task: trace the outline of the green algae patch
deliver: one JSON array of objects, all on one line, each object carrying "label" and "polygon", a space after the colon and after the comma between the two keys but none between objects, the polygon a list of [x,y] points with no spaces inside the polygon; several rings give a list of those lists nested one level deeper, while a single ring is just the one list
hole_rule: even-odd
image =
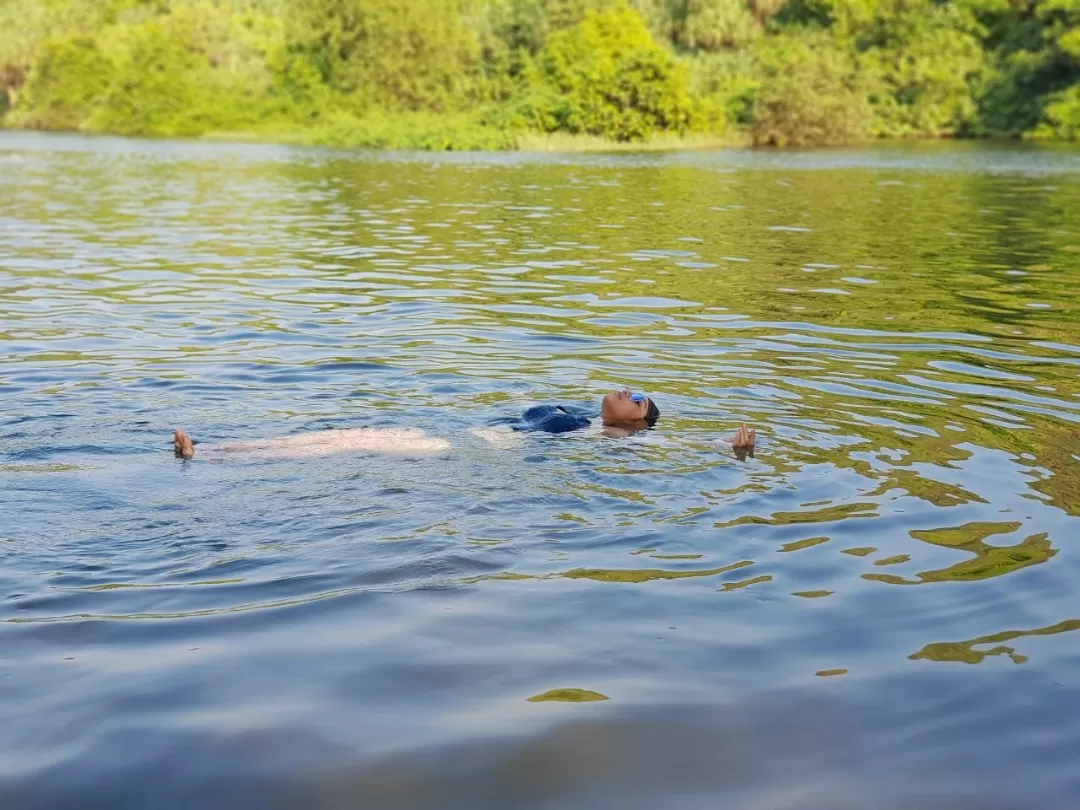
[{"label": "green algae patch", "polygon": [[791,595],[804,598],[822,598],[833,594],[835,591],[827,590],[809,590],[811,591],[793,592]]},{"label": "green algae patch", "polygon": [[927,530],[909,530],[909,535],[915,539],[942,547],[961,548],[982,544],[987,538],[996,535],[1005,535],[1013,533],[1021,528],[1023,524],[1013,521],[1012,522],[970,522],[960,526],[940,528]]},{"label": "green algae patch", "polygon": [[864,557],[877,551],[877,547],[855,547],[857,548],[843,549],[841,553],[860,557]]},{"label": "green algae patch", "polygon": [[[1080,619],[1071,619],[1046,627],[1023,630],[1010,630],[979,637],[965,641],[929,643],[918,652],[907,657],[912,660],[926,660],[938,662],[953,662],[971,664],[981,663],[986,657],[1003,655],[1012,659],[1014,663],[1021,664],[1028,660],[1027,656],[1016,653],[1014,648],[1001,643],[1025,637],[1046,636],[1080,630]],[[975,650],[976,646],[992,645],[997,645],[988,650]]]},{"label": "green algae patch", "polygon": [[568,702],[577,703],[605,701],[611,699],[607,696],[594,691],[576,688],[560,688],[550,690],[526,699],[529,703],[550,702]]},{"label": "green algae patch", "polygon": [[935,506],[946,507],[969,503],[988,503],[985,499],[959,486],[934,480],[921,478],[916,472],[909,470],[892,470],[876,489],[866,494],[873,496],[883,495],[893,489],[903,489],[910,495],[925,501]]},{"label": "green algae patch", "polygon": [[777,512],[766,518],[758,516],[743,516],[730,521],[713,524],[715,528],[721,529],[744,525],[757,525],[780,526],[833,522],[851,518],[872,518],[878,516],[877,504],[871,502],[837,505],[813,511],[804,510],[797,512]]},{"label": "green algae patch", "polygon": [[921,580],[928,582],[973,581],[991,578],[1043,563],[1056,555],[1058,550],[1053,549],[1046,533],[1040,533],[1026,538],[1020,543],[1014,546],[996,547],[981,543],[970,546],[963,549],[975,554],[977,558],[958,563],[945,569],[923,572],[918,575]]},{"label": "green algae patch", "polygon": [[[973,554],[974,558],[959,562],[947,568],[917,573],[916,579],[908,579],[889,574],[861,574],[863,579],[891,584],[914,585],[928,583],[976,581],[1000,576],[1046,562],[1058,553],[1052,546],[1046,533],[1032,534],[1016,545],[1000,547],[987,545],[982,539],[996,524],[967,524],[956,529],[909,533],[927,542]],[[907,555],[898,555],[877,561],[874,565],[883,566],[906,562],[911,558]],[[994,533],[1001,533],[1000,526],[1020,524],[998,524]],[[974,535],[960,533],[973,531]]]},{"label": "green algae patch", "polygon": [[112,583],[64,589],[70,591],[107,591],[123,589],[141,589],[180,588],[195,586],[212,586],[244,583],[244,578],[232,578],[228,579],[222,579],[177,583]]},{"label": "green algae patch", "polygon": [[29,464],[11,463],[13,464],[0,464],[0,473],[11,473],[15,474],[30,473],[46,473],[69,472],[79,471],[90,469],[88,466],[71,464],[57,463]]},{"label": "green algae patch", "polygon": [[774,578],[770,575],[763,575],[757,577],[737,582],[725,583],[720,590],[725,591],[731,591],[747,587],[754,584],[771,581]]},{"label": "green algae patch", "polygon": [[487,581],[519,581],[545,578],[532,575],[513,572],[502,572],[500,573],[481,575],[462,579],[461,582],[465,584],[475,584]]},{"label": "green algae patch", "polygon": [[790,552],[819,545],[827,542],[830,538],[824,536],[820,537],[813,537],[784,544],[778,549],[778,553],[786,552]]},{"label": "green algae patch", "polygon": [[836,669],[830,669],[820,670],[815,673],[816,676],[821,677],[830,677],[844,675],[848,673],[848,670],[843,668],[838,668]]},{"label": "green algae patch", "polygon": [[661,569],[575,569],[565,572],[561,576],[568,579],[587,579],[606,582],[640,583],[655,580],[668,580],[697,577],[713,576],[748,566],[753,565],[753,561],[740,561],[729,565],[718,568],[686,571],[672,571]]},{"label": "green algae patch", "polygon": [[974,558],[953,565],[948,568],[918,573],[919,579],[926,582],[970,581],[992,578],[1046,562],[1057,554],[1045,532],[1028,536],[1019,543],[1008,546],[992,546],[984,541],[990,536],[1011,534],[1022,526],[1017,522],[983,522],[966,524],[957,527],[929,530],[914,530],[908,533],[914,538],[937,546],[960,550],[972,554]]},{"label": "green algae patch", "polygon": [[655,559],[664,560],[695,560],[703,558],[704,555],[691,553],[685,554],[664,554],[656,553],[660,550],[652,546],[648,548],[641,548],[629,553],[633,556],[647,555]]},{"label": "green algae patch", "polygon": [[893,574],[865,573],[859,576],[863,579],[869,581],[878,582],[895,585],[917,585],[922,584],[920,580],[907,579]]}]

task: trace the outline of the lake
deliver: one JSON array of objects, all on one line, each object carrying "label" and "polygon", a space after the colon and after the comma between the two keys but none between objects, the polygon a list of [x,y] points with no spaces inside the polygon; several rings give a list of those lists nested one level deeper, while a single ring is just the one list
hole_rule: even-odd
[{"label": "lake", "polygon": [[[816,151],[590,155],[383,154],[7,133],[0,135],[0,807],[23,808],[546,808],[821,810],[1076,808],[1080,800],[1080,350],[1080,149],[948,143]],[[453,444],[434,457],[174,458],[169,437],[178,426],[207,444],[367,426],[418,427]],[[539,403],[593,406],[604,392],[624,386],[650,394],[662,410],[656,429],[615,440],[592,430],[488,443],[473,432]],[[756,457],[739,460],[712,444],[745,421],[759,430]]]}]

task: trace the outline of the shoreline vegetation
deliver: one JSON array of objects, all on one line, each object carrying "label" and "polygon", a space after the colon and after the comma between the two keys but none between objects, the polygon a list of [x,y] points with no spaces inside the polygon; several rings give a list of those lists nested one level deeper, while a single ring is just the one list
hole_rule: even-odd
[{"label": "shoreline vegetation", "polygon": [[[653,133],[640,140],[620,141],[596,135],[563,132],[543,133],[525,131],[516,134],[513,142],[505,147],[472,151],[513,151],[529,153],[564,153],[657,152],[691,150],[754,148],[754,143],[748,135],[733,133],[725,135],[710,133],[677,133],[661,132]],[[302,131],[239,132],[225,131],[206,132],[194,137],[199,141],[213,143],[271,143],[296,147],[408,149],[409,137],[374,145],[362,140],[354,143],[347,138],[325,139],[317,132]],[[419,146],[419,151],[470,151],[452,143],[439,149]],[[404,129],[409,127],[407,119],[400,124]],[[859,145],[854,142],[841,145]],[[88,134],[111,134],[107,133],[83,133]]]},{"label": "shoreline vegetation", "polygon": [[771,146],[822,146],[904,139],[1016,138],[1065,141],[1080,140],[1080,0],[0,0],[0,128],[325,146],[436,150],[590,151]]}]

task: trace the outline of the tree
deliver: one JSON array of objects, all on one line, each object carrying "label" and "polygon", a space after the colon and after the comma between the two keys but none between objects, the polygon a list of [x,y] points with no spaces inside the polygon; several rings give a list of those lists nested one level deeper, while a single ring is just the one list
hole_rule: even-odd
[{"label": "tree", "polygon": [[542,120],[546,128],[599,135],[621,141],[640,140],[657,130],[685,131],[693,121],[693,105],[687,90],[685,73],[670,54],[655,43],[639,15],[627,7],[623,6],[603,12],[587,12],[583,20],[573,27],[553,32],[537,60],[539,75],[549,89],[546,98],[550,107]]}]

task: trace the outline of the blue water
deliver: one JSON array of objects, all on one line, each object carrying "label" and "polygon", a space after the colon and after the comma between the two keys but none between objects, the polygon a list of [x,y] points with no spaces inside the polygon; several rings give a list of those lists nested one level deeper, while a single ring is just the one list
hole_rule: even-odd
[{"label": "blue water", "polygon": [[[0,140],[0,808],[791,808],[1062,808],[1080,807],[1080,598],[1077,593],[1080,492],[1080,151],[956,143],[809,152],[430,156],[7,134]],[[171,430],[180,426],[206,445],[338,427],[420,427],[454,446],[433,457],[172,457]],[[492,444],[471,432],[545,401],[592,408],[605,391],[624,386],[649,393],[663,413],[655,429],[620,441],[591,430]],[[758,428],[758,452],[742,462],[711,444],[743,421]]]}]

